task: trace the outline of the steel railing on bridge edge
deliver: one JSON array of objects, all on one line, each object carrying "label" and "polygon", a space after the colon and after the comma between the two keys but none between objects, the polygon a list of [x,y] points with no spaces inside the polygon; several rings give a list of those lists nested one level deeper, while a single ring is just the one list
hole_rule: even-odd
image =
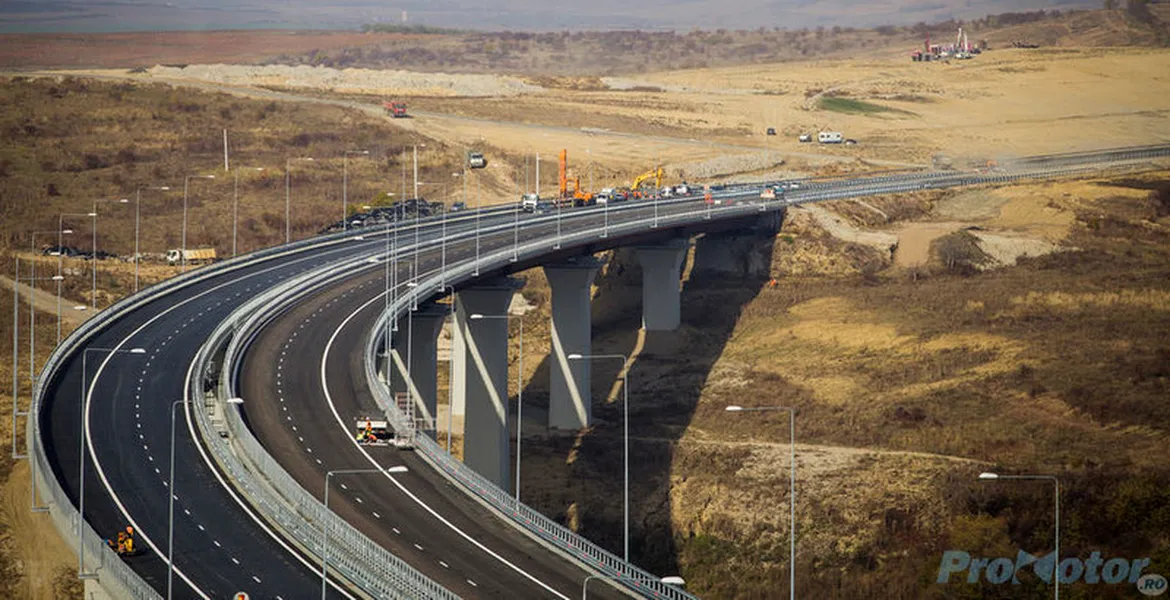
[{"label": "steel railing on bridge edge", "polygon": [[[144,305],[176,290],[274,257],[296,253],[308,247],[322,247],[347,243],[356,234],[349,232],[301,240],[288,245],[265,249],[191,271],[144,288],[140,292],[121,299],[85,321],[54,349],[35,382],[26,425],[26,443],[34,485],[39,488],[40,497],[32,499],[34,503],[40,501],[44,505],[38,507],[49,513],[53,525],[74,552],[85,551],[87,557],[96,557],[97,566],[93,569],[100,586],[114,597],[148,600],[161,597],[155,589],[144,581],[126,562],[108,547],[105,540],[80,514],[58,479],[55,470],[49,462],[40,430],[41,413],[45,407],[46,383],[54,380],[58,371],[69,357],[77,352],[107,325]],[[82,535],[78,535],[78,524],[83,524]]]},{"label": "steel railing on bridge edge", "polygon": [[[320,500],[306,490],[269,454],[246,427],[237,408],[224,405],[221,400],[233,396],[231,382],[241,353],[258,329],[285,309],[287,303],[351,275],[350,269],[367,262],[365,256],[348,262],[315,269],[270,289],[238,308],[219,325],[200,350],[189,390],[197,407],[204,400],[203,380],[219,350],[226,350],[218,373],[217,400],[208,410],[194,410],[202,441],[212,452],[217,463],[251,504],[307,554],[318,557],[323,550],[323,526],[329,529],[328,561],[334,573],[363,593],[376,598],[422,598],[453,599],[457,597],[369,539],[346,521],[324,507]],[[222,438],[211,416],[218,411],[222,415],[229,438]]]},{"label": "steel railing on bridge edge", "polygon": [[[264,249],[163,281],[117,302],[85,322],[57,347],[43,368],[36,382],[27,427],[27,445],[43,491],[48,490],[48,508],[54,524],[76,551],[76,527],[83,522],[55,476],[45,475],[54,472],[45,454],[43,442],[38,434],[40,414],[44,406],[44,382],[53,380],[57,370],[66,357],[79,350],[80,346],[110,322],[143,305],[177,289],[220,274],[281,255],[294,253],[310,246],[326,246],[346,241],[365,232],[359,229],[306,239],[283,246]],[[101,537],[85,522],[85,534],[82,538],[88,554],[100,556],[99,581],[103,570],[108,570],[111,576],[102,582],[102,586],[120,588],[128,593],[119,596],[138,598],[156,598],[158,594],[107,547]],[[1068,174],[1079,174],[1080,169],[1065,169],[1058,173],[979,177],[975,184],[1006,182],[1025,177],[1057,177]],[[1135,151],[1119,160],[1135,160],[1167,156],[1165,146]],[[821,197],[804,199],[796,198],[783,204],[833,199],[832,194],[816,194]],[[437,217],[420,220],[430,225],[437,223]],[[906,190],[892,190],[880,192],[908,191],[915,188],[908,186]]]}]

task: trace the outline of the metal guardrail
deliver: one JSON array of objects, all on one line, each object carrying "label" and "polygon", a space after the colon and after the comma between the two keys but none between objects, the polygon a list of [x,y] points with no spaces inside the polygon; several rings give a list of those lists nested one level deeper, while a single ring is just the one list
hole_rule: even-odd
[{"label": "metal guardrail", "polygon": [[[354,233],[302,240],[286,246],[262,250],[207,267],[197,269],[142,289],[139,293],[123,298],[84,322],[56,347],[44,365],[35,383],[26,428],[27,450],[41,494],[56,529],[75,552],[83,545],[87,556],[96,557],[98,566],[95,570],[100,585],[114,597],[147,600],[161,598],[157,591],[143,580],[133,569],[106,545],[105,540],[84,520],[58,480],[47,456],[40,426],[41,413],[46,406],[47,383],[54,381],[66,360],[82,350],[88,341],[114,322],[135,310],[176,290],[258,262],[312,248],[341,244]],[[83,525],[80,546],[77,527]]]},{"label": "metal guardrail", "polygon": [[[616,582],[627,590],[643,597],[683,600],[694,599],[694,596],[627,562],[523,503],[517,502],[513,496],[452,457],[429,436],[416,436],[415,451],[445,477],[525,532],[591,570],[622,579]],[[387,387],[376,377],[376,349],[384,342],[387,321],[403,313],[417,300],[423,300],[432,293],[420,294],[418,290],[436,290],[440,282],[433,274],[395,300],[371,329],[376,333],[367,338],[365,367],[367,382],[376,400],[391,422],[404,423],[409,421],[393,401]],[[708,214],[706,207],[659,217],[659,229],[703,222]],[[648,217],[608,225],[609,235],[615,238],[648,228],[656,219]],[[489,271],[512,263],[513,248],[506,248],[481,256],[479,269]],[[599,228],[576,232],[563,236],[562,249],[597,241]],[[518,250],[521,260],[546,253],[549,247],[546,239],[523,243]],[[722,216],[746,216],[760,213],[757,207],[748,205],[732,205],[714,209]],[[448,282],[470,277],[477,265],[464,263],[448,269],[446,276]],[[778,203],[772,209],[783,208]]]},{"label": "metal guardrail", "polygon": [[[158,594],[106,546],[103,539],[82,519],[61,486],[48,462],[40,432],[40,414],[45,406],[45,382],[53,381],[66,358],[80,351],[84,343],[114,321],[144,305],[178,289],[235,269],[280,256],[293,254],[311,247],[323,247],[346,241],[369,230],[358,229],[303,240],[286,245],[260,250],[166,280],[120,300],[82,324],[52,353],[35,385],[27,428],[28,452],[37,470],[42,492],[47,494],[48,507],[54,524],[76,551],[77,527],[83,526],[82,543],[88,553],[99,557],[99,580],[118,597],[157,598]],[[1099,164],[1103,162],[1122,162],[1170,156],[1170,146],[1155,147],[1037,157],[1038,161],[1063,161],[1067,164]],[[812,194],[790,193],[789,199],[775,202],[779,206],[834,199],[846,196],[868,195],[922,189],[922,184],[912,184],[861,194],[852,188],[835,193],[828,191]],[[1054,177],[1085,172],[1094,168],[1052,170],[1043,174],[1033,173],[967,178],[966,185],[1007,182],[1025,178]],[[433,462],[449,475],[462,464],[449,465],[440,457]],[[531,515],[513,506],[513,521],[520,522]],[[433,217],[416,222],[420,227],[436,224],[441,217]],[[432,452],[425,452],[424,456],[445,454],[432,442]],[[497,502],[507,510],[507,493]],[[476,486],[474,477],[469,477],[465,486]],[[373,364],[367,352],[367,372]],[[484,491],[480,498],[498,495]],[[466,218],[476,214],[470,211],[459,216]],[[381,393],[380,386],[371,384],[371,389]],[[427,448],[427,441],[422,441],[419,448]],[[617,232],[621,225],[611,227]],[[669,223],[664,217],[659,223]],[[294,521],[288,527],[297,528]],[[576,543],[566,542],[572,548]]]},{"label": "metal guardrail", "polygon": [[[223,417],[232,444],[221,437],[212,422],[209,410],[194,410],[200,434],[219,466],[231,479],[236,487],[260,513],[305,550],[318,556],[327,551],[329,564],[337,574],[371,597],[452,600],[457,596],[418,572],[403,561],[369,539],[347,522],[325,507],[317,498],[305,490],[263,447],[247,428],[236,407],[226,407]],[[309,272],[264,292],[236,310],[216,328],[197,356],[189,391],[197,407],[203,394],[203,376],[218,350],[227,347],[220,373],[218,390],[220,401],[232,396],[232,375],[238,367],[238,358],[255,331],[288,305],[277,300],[291,301],[347,277],[349,269],[366,262],[364,257],[349,264],[335,263]],[[323,542],[326,527],[330,542],[326,547]],[[219,410],[227,405],[217,403],[212,410]]]},{"label": "metal guardrail", "polygon": [[[450,480],[522,529],[585,564],[606,574],[624,578],[619,583],[633,592],[657,598],[693,598],[693,596],[626,562],[522,503],[516,501],[514,497],[452,457],[428,436],[416,436],[416,452]],[[859,194],[853,186],[834,189],[793,194],[786,200],[744,202],[671,214],[657,219],[659,229],[700,223],[716,214],[721,218],[748,216],[793,205],[850,197],[902,192],[924,189],[920,177],[913,177],[909,182],[893,184],[885,177],[869,193]],[[376,373],[376,353],[384,338],[387,321],[398,316],[418,300],[426,300],[418,290],[434,290],[441,281],[431,276],[401,296],[380,316],[372,330],[376,333],[368,338],[365,351],[365,367],[367,382],[376,400],[392,422],[404,423],[409,420],[398,408]],[[963,174],[950,176],[957,181],[939,187],[1008,182],[1022,179],[1061,177],[1096,170],[1090,167],[1079,167],[1010,174],[980,175]],[[479,271],[489,271],[510,264],[514,250],[509,248],[480,257]],[[608,225],[611,237],[621,237],[623,231],[640,231],[656,219],[645,218]],[[597,241],[597,228],[564,236],[561,248],[571,248],[574,244]],[[524,244],[519,254],[525,259],[546,252],[548,247],[546,239]],[[475,265],[460,265],[447,269],[446,282],[457,281],[475,271]],[[733,194],[723,196],[750,200],[752,194]]]}]

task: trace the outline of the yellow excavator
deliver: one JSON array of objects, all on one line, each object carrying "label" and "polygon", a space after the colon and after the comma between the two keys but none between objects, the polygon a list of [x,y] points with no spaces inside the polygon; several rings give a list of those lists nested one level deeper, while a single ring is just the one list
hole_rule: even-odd
[{"label": "yellow excavator", "polygon": [[661,187],[662,182],[664,175],[664,169],[661,167],[657,167],[638,176],[634,179],[631,188],[633,194],[637,197],[641,197],[647,195],[640,189],[642,184],[653,178],[654,180],[654,188],[650,195],[656,194]]}]

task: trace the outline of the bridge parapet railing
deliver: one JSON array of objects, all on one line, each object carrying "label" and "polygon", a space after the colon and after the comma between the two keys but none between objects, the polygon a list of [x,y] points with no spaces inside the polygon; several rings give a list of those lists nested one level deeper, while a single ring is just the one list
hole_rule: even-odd
[{"label": "bridge parapet railing", "polygon": [[[234,485],[259,511],[306,551],[319,557],[326,551],[330,568],[368,595],[377,598],[431,598],[445,600],[458,597],[369,539],[347,522],[325,508],[321,501],[307,491],[272,457],[246,426],[236,407],[217,402],[212,410],[222,410],[228,439],[219,436],[209,410],[194,410],[195,418],[203,440]],[[363,259],[340,268],[336,265],[312,271],[263,293],[239,308],[217,328],[198,356],[196,373],[204,373],[219,350],[227,347],[216,389],[220,400],[232,397],[232,375],[238,367],[240,353],[256,330],[282,310],[279,299],[302,296],[348,275],[349,268],[363,263]],[[193,397],[202,394],[202,377],[193,377],[188,391]]]}]

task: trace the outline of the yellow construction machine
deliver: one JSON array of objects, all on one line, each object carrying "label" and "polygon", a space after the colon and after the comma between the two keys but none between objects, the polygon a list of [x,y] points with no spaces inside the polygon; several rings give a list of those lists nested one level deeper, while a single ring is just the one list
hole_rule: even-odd
[{"label": "yellow construction machine", "polygon": [[[664,169],[661,167],[657,167],[638,176],[634,179],[631,188],[632,193],[635,198],[640,198],[647,195],[653,195],[657,193],[661,186],[664,175]],[[653,190],[648,194],[640,189],[642,184],[652,179],[654,183]]]}]

